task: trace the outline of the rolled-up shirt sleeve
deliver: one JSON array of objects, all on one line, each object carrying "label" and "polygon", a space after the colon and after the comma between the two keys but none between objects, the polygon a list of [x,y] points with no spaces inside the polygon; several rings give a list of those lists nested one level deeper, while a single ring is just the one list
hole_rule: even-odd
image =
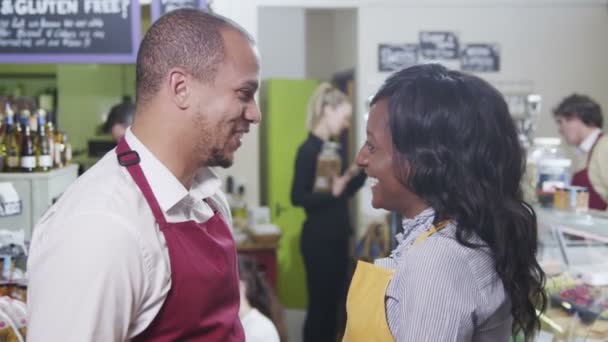
[{"label": "rolled-up shirt sleeve", "polygon": [[[89,213],[80,213],[43,228],[39,235],[34,238],[28,263],[29,280],[28,289],[28,341],[61,341],[66,342],[97,341],[124,341],[129,339],[129,327],[137,315],[145,296],[146,280],[145,262],[135,236],[123,220],[111,214]],[[45,228],[53,229],[49,233],[45,232]]]}]

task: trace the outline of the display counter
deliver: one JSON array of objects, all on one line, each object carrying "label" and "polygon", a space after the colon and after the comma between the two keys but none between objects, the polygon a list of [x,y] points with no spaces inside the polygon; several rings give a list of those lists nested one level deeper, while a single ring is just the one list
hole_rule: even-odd
[{"label": "display counter", "polygon": [[546,290],[549,300],[549,306],[542,317],[542,333],[536,341],[608,341],[608,215],[604,212],[593,211],[579,212],[562,211],[545,208],[535,208],[539,225],[539,260],[547,276]]},{"label": "display counter", "polygon": [[6,182],[11,183],[18,195],[21,209],[16,213],[6,216],[0,217],[0,229],[17,230],[24,230],[26,242],[31,239],[32,231],[33,227],[48,208],[55,203],[68,186],[74,182],[78,175],[78,165],[73,164],[62,168],[52,170],[48,172],[30,173],[0,173],[0,182]]}]

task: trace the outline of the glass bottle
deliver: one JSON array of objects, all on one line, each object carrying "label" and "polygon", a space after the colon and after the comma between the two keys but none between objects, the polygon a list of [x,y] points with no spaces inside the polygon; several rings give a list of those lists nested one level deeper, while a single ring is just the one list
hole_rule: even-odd
[{"label": "glass bottle", "polygon": [[53,158],[55,168],[60,168],[64,166],[64,158],[63,160],[64,151],[65,147],[63,143],[63,132],[58,132],[55,134],[54,149],[54,154]]},{"label": "glass bottle", "polygon": [[55,153],[55,132],[54,125],[52,121],[51,113],[49,112],[46,116],[46,122],[45,129],[46,137],[48,142],[49,154],[51,156],[53,167],[55,167],[55,161],[54,163]]},{"label": "glass bottle", "polygon": [[35,142],[35,150],[37,165],[36,170],[43,172],[49,171],[53,167],[53,162],[49,148],[49,142],[46,135],[45,113],[38,113],[43,115],[38,115],[38,131],[37,138]]},{"label": "glass bottle", "polygon": [[6,153],[5,164],[3,165],[4,171],[11,172],[18,172],[20,168],[20,145],[18,141],[16,132],[15,128],[14,115],[12,111],[7,112],[5,130],[4,138],[3,143],[6,149]]},{"label": "glass bottle", "polygon": [[36,158],[33,139],[29,125],[25,125],[23,128],[23,134],[20,153],[20,163],[22,172],[33,172],[36,168]]}]

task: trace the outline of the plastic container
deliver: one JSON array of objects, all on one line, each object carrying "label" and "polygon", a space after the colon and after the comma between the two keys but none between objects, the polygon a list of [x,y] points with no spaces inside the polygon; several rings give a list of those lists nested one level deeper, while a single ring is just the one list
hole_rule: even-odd
[{"label": "plastic container", "polygon": [[546,158],[539,161],[538,166],[537,199],[542,206],[549,207],[553,206],[556,189],[565,187],[570,184],[570,170],[572,162],[570,159],[554,158]]},{"label": "plastic container", "polygon": [[525,180],[523,186],[526,199],[530,202],[536,202],[544,206],[550,207],[553,206],[555,189],[559,187],[564,187],[570,184],[570,168],[573,162],[566,155],[560,146],[561,142],[560,138],[535,138],[533,146],[528,151]]},{"label": "plastic container", "polygon": [[566,186],[557,188],[554,195],[554,208],[556,209],[569,211],[584,212],[588,210],[589,202],[589,191],[586,187],[574,186]]}]

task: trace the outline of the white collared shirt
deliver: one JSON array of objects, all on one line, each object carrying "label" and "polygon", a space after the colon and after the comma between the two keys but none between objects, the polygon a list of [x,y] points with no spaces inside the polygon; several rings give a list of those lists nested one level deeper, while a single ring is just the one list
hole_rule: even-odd
[{"label": "white collared shirt", "polygon": [[597,128],[596,128],[579,144],[578,149],[579,151],[585,154],[588,154],[591,150],[596,141],[601,133],[602,133],[601,129]]},{"label": "white collared shirt", "polygon": [[[169,256],[164,238],[143,195],[126,169],[118,164],[115,152],[111,150],[94,166],[77,180],[45,214],[34,230],[28,263],[28,341],[125,341],[137,336],[152,322],[163,304],[171,285]],[[192,187],[188,191],[177,179],[135,136],[129,128],[125,136],[129,146],[140,154],[140,165],[168,222],[190,221],[205,222],[213,215],[213,210],[202,200],[208,197],[226,219],[231,222],[227,201],[221,191],[221,182],[210,168],[202,168],[196,175]]]},{"label": "white collared shirt", "polygon": [[241,318],[241,321],[245,335],[245,341],[250,342],[279,342],[280,340],[277,330],[273,322],[256,309],[253,308]]}]

